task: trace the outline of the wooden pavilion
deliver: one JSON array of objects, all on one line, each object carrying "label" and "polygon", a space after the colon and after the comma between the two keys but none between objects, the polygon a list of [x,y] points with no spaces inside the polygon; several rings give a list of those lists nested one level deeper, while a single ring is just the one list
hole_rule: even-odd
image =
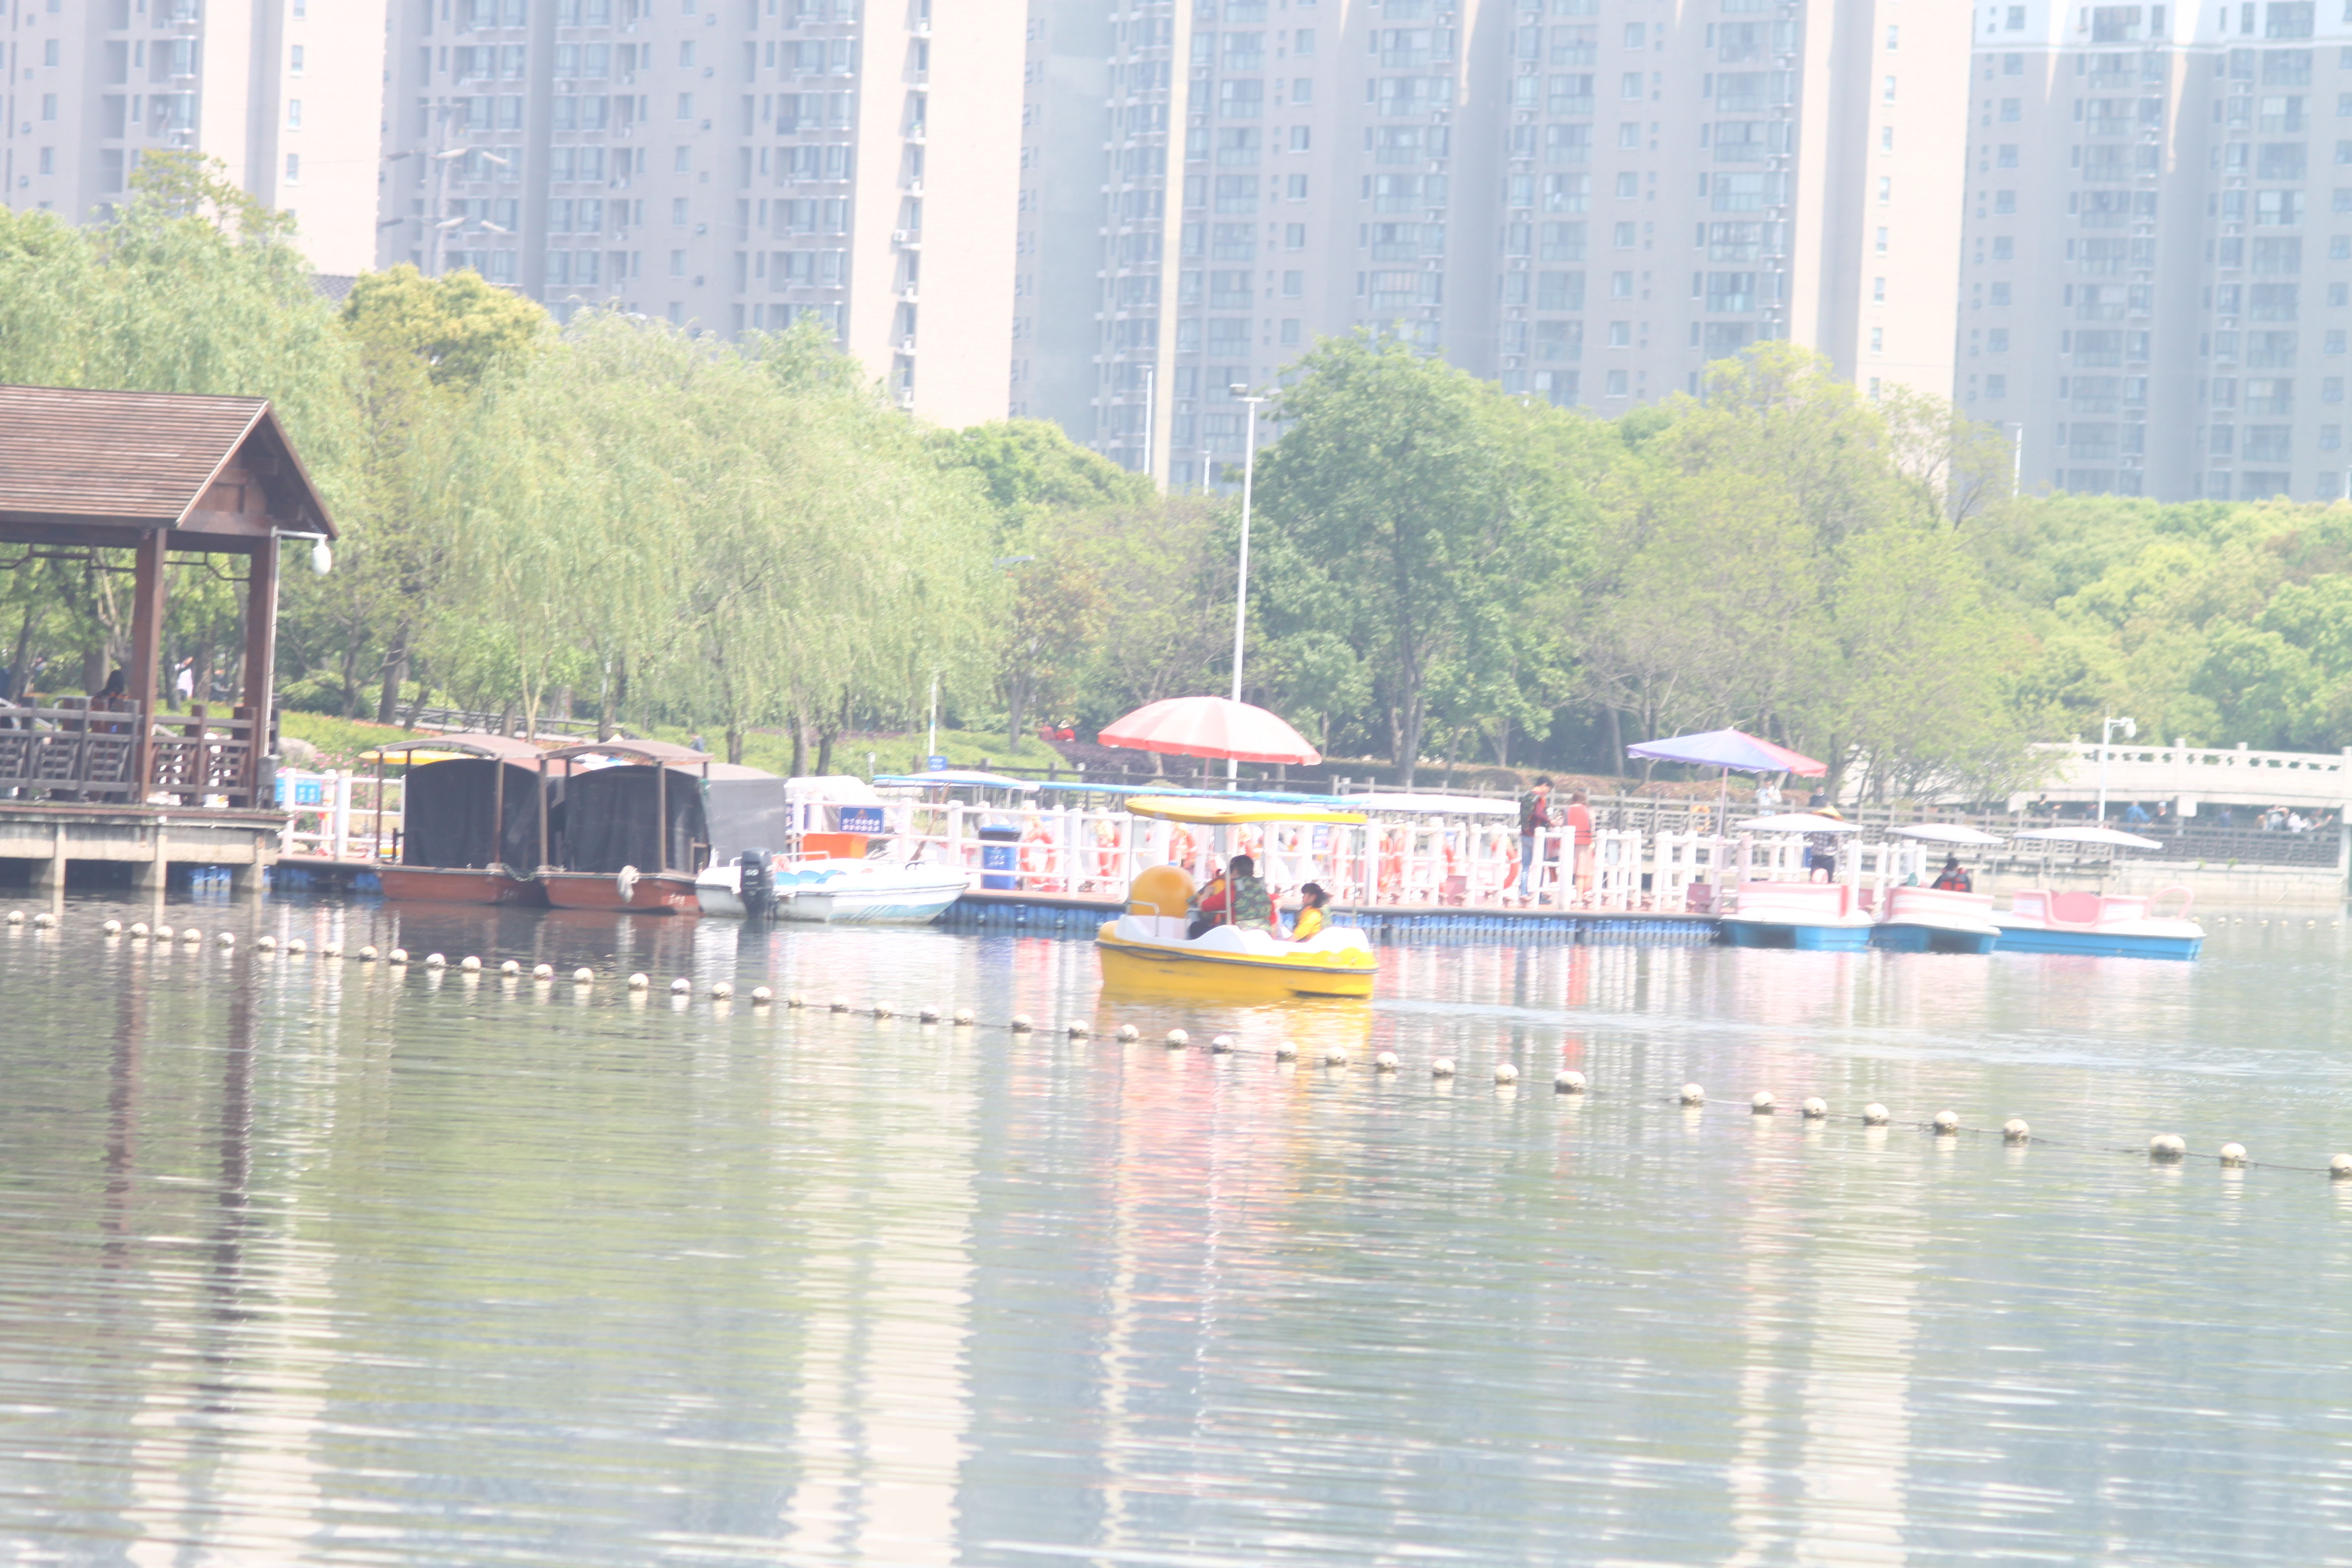
[{"label": "wooden pavilion", "polygon": [[[22,682],[0,707],[0,857],[24,858],[35,838],[59,877],[67,858],[200,860],[258,868],[270,852],[256,842],[248,861],[232,842],[185,856],[171,851],[161,830],[137,832],[133,853],[117,840],[149,817],[194,826],[193,817],[263,817],[275,839],[273,679],[280,540],[332,541],[336,529],[268,401],[261,398],[0,386],[0,562],[13,571],[37,558],[86,562],[94,571],[125,570],[100,552],[131,552],[131,647],[121,695],[24,697]],[[226,712],[197,702],[184,715],[164,708],[160,665],[169,564],[202,564],[219,571],[214,557],[243,558],[243,690]]]}]

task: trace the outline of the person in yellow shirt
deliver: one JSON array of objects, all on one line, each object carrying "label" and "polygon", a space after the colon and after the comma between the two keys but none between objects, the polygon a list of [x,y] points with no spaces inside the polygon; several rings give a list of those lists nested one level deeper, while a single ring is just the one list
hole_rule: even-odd
[{"label": "person in yellow shirt", "polygon": [[1328,927],[1328,921],[1326,912],[1328,898],[1328,892],[1317,883],[1309,882],[1301,889],[1302,907],[1295,918],[1289,938],[1297,942],[1307,941]]}]

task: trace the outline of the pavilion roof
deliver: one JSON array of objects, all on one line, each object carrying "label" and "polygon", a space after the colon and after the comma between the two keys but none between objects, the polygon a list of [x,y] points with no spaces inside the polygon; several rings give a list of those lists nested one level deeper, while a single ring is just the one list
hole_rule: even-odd
[{"label": "pavilion roof", "polygon": [[272,531],[336,532],[324,504],[266,398],[0,385],[0,536],[112,544],[150,530],[170,530],[176,547],[240,549]]}]

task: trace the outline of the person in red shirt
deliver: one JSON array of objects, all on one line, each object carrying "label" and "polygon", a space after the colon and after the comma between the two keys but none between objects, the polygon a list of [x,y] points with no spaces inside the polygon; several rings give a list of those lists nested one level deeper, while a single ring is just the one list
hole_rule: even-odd
[{"label": "person in red shirt", "polygon": [[1576,791],[1571,795],[1569,805],[1559,814],[1560,826],[1571,844],[1574,885],[1580,898],[1591,892],[1593,868],[1593,825],[1585,791]]}]

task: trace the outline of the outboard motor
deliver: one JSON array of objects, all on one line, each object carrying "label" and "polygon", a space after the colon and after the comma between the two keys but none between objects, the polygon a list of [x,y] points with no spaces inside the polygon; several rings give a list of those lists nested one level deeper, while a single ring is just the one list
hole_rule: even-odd
[{"label": "outboard motor", "polygon": [[772,916],[777,902],[776,885],[772,855],[767,849],[746,848],[739,858],[740,895],[747,919],[763,919]]}]

